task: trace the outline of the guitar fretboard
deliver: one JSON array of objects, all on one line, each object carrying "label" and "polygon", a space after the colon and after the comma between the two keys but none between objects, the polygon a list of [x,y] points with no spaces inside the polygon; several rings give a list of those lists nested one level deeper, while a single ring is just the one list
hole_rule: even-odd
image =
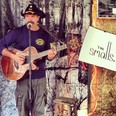
[{"label": "guitar fretboard", "polygon": [[[48,51],[50,50],[47,50],[42,52],[32,55],[31,59],[32,57],[32,60],[35,60],[43,57],[48,55]],[[67,48],[66,44],[65,44],[61,46],[58,46],[56,49],[57,52],[63,50]]]}]

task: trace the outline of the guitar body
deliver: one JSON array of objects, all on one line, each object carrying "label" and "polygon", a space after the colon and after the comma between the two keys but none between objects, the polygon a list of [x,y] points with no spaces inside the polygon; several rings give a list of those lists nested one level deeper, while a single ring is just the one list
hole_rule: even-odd
[{"label": "guitar body", "polygon": [[[25,74],[28,69],[29,71],[29,64],[28,60],[22,65],[21,65],[17,63],[12,59],[6,56],[2,56],[1,62],[1,66],[3,74],[4,75],[6,79],[11,80],[18,80],[22,78]],[[20,52],[17,50],[16,54],[22,53],[25,57],[27,57],[29,53],[29,48],[27,48],[23,51],[20,51]],[[36,54],[37,52],[37,50],[33,47],[31,47],[31,54]],[[34,63],[33,64],[33,59],[31,62],[32,69],[35,69],[36,67]],[[12,53],[12,50],[11,51]]]}]

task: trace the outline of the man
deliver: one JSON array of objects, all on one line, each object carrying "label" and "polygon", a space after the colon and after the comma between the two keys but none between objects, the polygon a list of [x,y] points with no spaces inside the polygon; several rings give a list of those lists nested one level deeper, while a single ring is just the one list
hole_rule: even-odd
[{"label": "man", "polygon": [[[13,60],[14,62],[13,66],[17,68],[14,69],[20,69],[22,73],[23,71],[23,69],[28,69],[24,75],[17,81],[16,96],[16,100],[17,106],[19,113],[20,116],[29,116],[30,112],[31,111],[32,111],[34,116],[45,116],[45,112],[44,107],[45,109],[46,92],[46,88],[45,69],[45,63],[46,57],[38,58],[32,62],[31,63],[32,64],[31,67],[31,99],[30,98],[30,88],[29,90],[30,80],[29,82],[30,74],[29,69],[30,67],[30,62],[28,66],[24,64],[29,61],[28,60],[25,54],[27,54],[31,53],[31,55],[35,55],[44,51],[48,50],[47,54],[47,58],[48,60],[52,60],[56,55],[56,51],[55,51],[52,49],[50,49],[50,45],[52,41],[51,36],[43,29],[38,25],[38,22],[40,22],[40,20],[46,16],[44,12],[39,9],[35,4],[30,3],[23,14],[23,12],[20,14],[24,17],[26,25],[19,27],[14,30],[10,31],[5,37],[1,39],[0,44],[0,53],[4,56],[9,58]],[[34,53],[32,47],[31,48],[30,50],[29,43],[29,39],[31,36],[31,46],[33,46],[34,48]],[[13,46],[15,49],[12,50],[12,53],[8,48],[9,46]],[[13,78],[13,77],[14,76],[10,77]],[[17,79],[16,75],[14,78],[16,77]],[[22,69],[19,68],[21,67]],[[30,35],[29,33],[30,31]]]}]

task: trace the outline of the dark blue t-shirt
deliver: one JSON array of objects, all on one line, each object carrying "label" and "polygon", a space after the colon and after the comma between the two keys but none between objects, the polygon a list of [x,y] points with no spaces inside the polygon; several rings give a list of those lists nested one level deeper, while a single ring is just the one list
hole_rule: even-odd
[{"label": "dark blue t-shirt", "polygon": [[[40,70],[32,70],[32,79],[39,78],[44,78],[45,76],[45,57],[42,57],[42,59],[38,59],[39,54],[37,54],[45,51],[49,49],[50,49],[50,44],[52,41],[50,34],[49,34],[44,30],[41,28],[39,30],[35,31],[31,31],[31,46],[35,47],[37,51],[36,54],[32,52],[31,54],[32,56],[31,60],[32,59],[34,54],[36,59],[37,60],[34,60],[37,67],[38,65],[39,69]],[[24,52],[27,48],[27,52],[29,48],[29,30],[28,30],[26,25],[25,25],[21,27],[19,27],[9,32],[8,33],[5,37],[0,40],[0,54],[4,48],[7,48],[12,45],[13,46],[17,49],[22,51]],[[28,78],[29,74],[28,76],[28,70],[25,74],[26,74],[26,76],[22,78]],[[47,56],[47,54],[44,55]]]}]

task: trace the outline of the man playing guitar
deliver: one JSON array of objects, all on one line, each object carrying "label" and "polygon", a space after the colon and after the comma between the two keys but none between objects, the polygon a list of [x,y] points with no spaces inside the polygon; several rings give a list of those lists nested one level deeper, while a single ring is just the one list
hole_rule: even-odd
[{"label": "man playing guitar", "polygon": [[[45,62],[46,58],[50,60],[51,60],[55,57],[57,52],[54,50],[50,48],[50,45],[53,40],[51,39],[51,35],[49,34],[43,29],[38,25],[38,22],[46,16],[44,12],[38,8],[35,4],[31,3],[30,3],[23,14],[23,12],[20,14],[24,17],[25,21],[25,25],[24,25],[13,30],[7,33],[5,37],[1,39],[0,44],[0,52],[3,58],[5,56],[2,61],[2,65],[6,65],[2,67],[3,72],[7,75],[4,76],[7,76],[11,78],[11,80],[17,80],[16,96],[16,100],[17,106],[19,113],[20,116],[29,116],[30,111],[34,110],[33,111],[33,115],[36,116],[45,116],[44,114],[46,94],[46,88],[45,69]],[[31,98],[32,98],[30,103],[29,95],[29,91],[28,87],[29,83],[29,64],[28,66],[30,59],[29,54],[30,50],[32,55],[34,55],[34,57],[31,63],[32,63],[31,76],[32,80],[31,82],[32,86],[31,90],[32,94]],[[47,52],[47,57],[43,56],[39,58],[35,58],[35,57],[37,53],[45,51],[45,50],[49,50]],[[29,47],[29,29],[31,33],[31,50]],[[14,45],[12,46],[16,49],[10,50],[8,48],[8,47]],[[8,59],[8,62],[4,61]]]}]

